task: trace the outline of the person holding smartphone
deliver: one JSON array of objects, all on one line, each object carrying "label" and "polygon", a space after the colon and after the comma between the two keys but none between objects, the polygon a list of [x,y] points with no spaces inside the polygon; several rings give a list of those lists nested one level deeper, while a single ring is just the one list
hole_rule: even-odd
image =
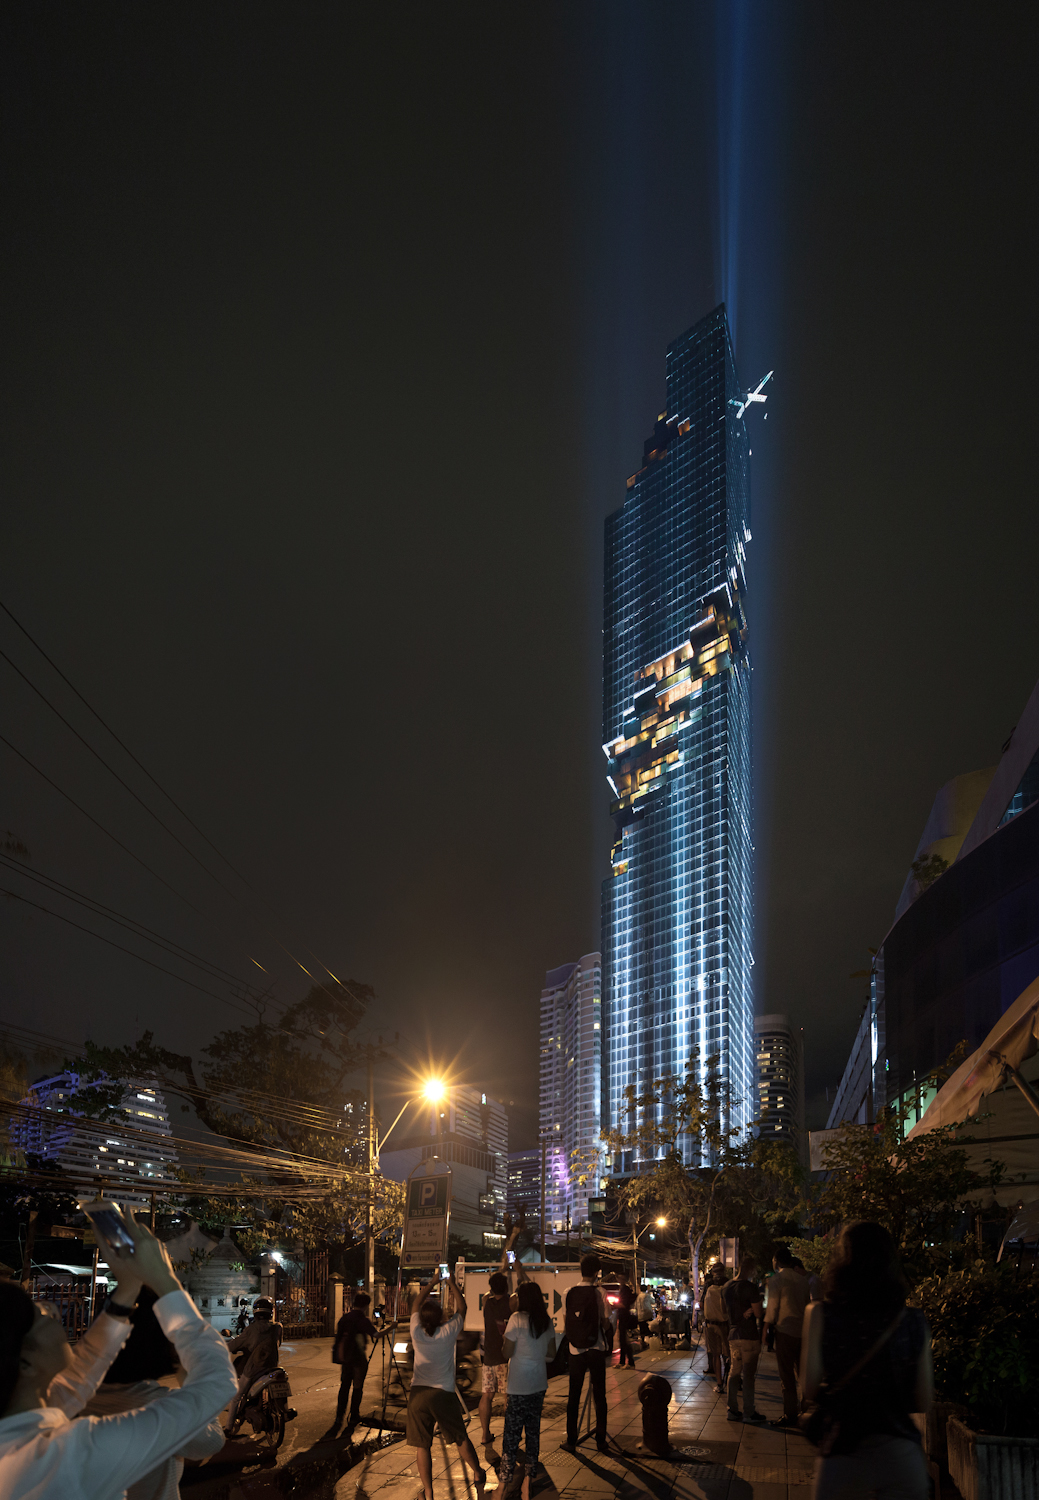
[{"label": "person holding smartphone", "polygon": [[[101,1250],[116,1279],[116,1288],[82,1340],[70,1348],[61,1322],[17,1284],[0,1282],[0,1494],[9,1500],[119,1500],[127,1488],[185,1450],[185,1446],[231,1399],[237,1386],[223,1339],[200,1315],[174,1274],[165,1246],[129,1213],[124,1216],[113,1206],[120,1219],[121,1236],[133,1245],[117,1249],[98,1227]],[[87,1417],[71,1420],[88,1402],[131,1332],[130,1316],[143,1285],[156,1292],[155,1315],[187,1375],[183,1386],[157,1401],[114,1418]]]},{"label": "person holding smartphone", "polygon": [[441,1304],[430,1295],[442,1279],[439,1269],[419,1290],[414,1303],[410,1326],[414,1357],[413,1379],[409,1393],[406,1421],[406,1443],[416,1450],[416,1464],[426,1500],[433,1500],[431,1451],[434,1429],[438,1425],[445,1443],[457,1445],[463,1462],[472,1471],[478,1500],[484,1500],[486,1476],[467,1433],[462,1406],[456,1391],[456,1344],[464,1325],[466,1302],[453,1277],[447,1280],[452,1312],[445,1321]]}]

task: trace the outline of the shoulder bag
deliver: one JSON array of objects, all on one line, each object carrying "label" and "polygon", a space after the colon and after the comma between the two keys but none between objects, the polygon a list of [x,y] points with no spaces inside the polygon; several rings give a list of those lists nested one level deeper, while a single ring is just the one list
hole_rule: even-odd
[{"label": "shoulder bag", "polygon": [[833,1404],[833,1398],[853,1381],[881,1350],[893,1335],[903,1320],[906,1310],[903,1306],[898,1315],[874,1343],[834,1385],[822,1384],[812,1409],[801,1414],[798,1420],[799,1429],[805,1437],[825,1455],[831,1451],[839,1433],[840,1421]]}]

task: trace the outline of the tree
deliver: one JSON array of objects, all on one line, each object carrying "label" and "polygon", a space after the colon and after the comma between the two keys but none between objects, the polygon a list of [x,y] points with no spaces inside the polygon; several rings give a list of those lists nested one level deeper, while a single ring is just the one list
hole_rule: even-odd
[{"label": "tree", "polygon": [[932,854],[913,861],[910,867],[920,892],[927,890],[941,875],[950,868],[949,861],[937,854]]},{"label": "tree", "polygon": [[[729,1103],[717,1053],[709,1056],[702,1078],[695,1048],[682,1075],[670,1072],[656,1079],[642,1094],[631,1084],[624,1091],[629,1129],[602,1133],[608,1151],[632,1154],[641,1168],[636,1174],[614,1182],[614,1193],[620,1206],[637,1219],[652,1210],[661,1212],[672,1224],[681,1224],[689,1244],[691,1282],[698,1289],[700,1259],[706,1247],[722,1233],[740,1234],[746,1247],[759,1253],[796,1206],[805,1180],[793,1148],[744,1136],[740,1128],[723,1126]],[[692,1155],[701,1165],[686,1167],[680,1142],[689,1141]]]},{"label": "tree", "polygon": [[[150,1031],[133,1047],[101,1048],[88,1041],[83,1059],[70,1064],[90,1088],[79,1093],[85,1111],[110,1120],[120,1118],[121,1087],[113,1079],[155,1078],[169,1095],[179,1092],[207,1128],[236,1148],[256,1155],[256,1172],[240,1174],[241,1197],[206,1190],[218,1184],[209,1172],[183,1173],[185,1206],[202,1224],[213,1227],[252,1218],[255,1228],[238,1233],[243,1246],[254,1249],[280,1236],[309,1245],[354,1238],[363,1230],[368,1189],[367,1158],[350,1173],[347,1153],[355,1145],[346,1104],[360,1105],[362,1095],[347,1088],[347,1080],[366,1062],[368,1052],[352,1036],[374,994],[368,986],[352,982],[347,985],[315,985],[275,1023],[260,1022],[220,1032],[203,1052],[201,1063],[157,1045]],[[402,1223],[403,1189],[379,1177],[375,1184],[375,1234],[389,1234]],[[276,1155],[286,1153],[297,1159],[293,1169],[278,1170]],[[299,1157],[307,1160],[301,1176]]]},{"label": "tree", "polygon": [[911,1106],[883,1108],[874,1126],[846,1126],[841,1135],[828,1145],[826,1159],[829,1178],[806,1205],[813,1224],[822,1230],[833,1230],[854,1219],[871,1219],[884,1225],[896,1240],[910,1282],[943,1269],[964,1252],[955,1235],[962,1221],[965,1201],[997,1185],[1003,1169],[1000,1163],[990,1161],[988,1173],[977,1173],[967,1165],[967,1152],[953,1138],[959,1126],[943,1127],[911,1140],[904,1139],[904,1128]]}]

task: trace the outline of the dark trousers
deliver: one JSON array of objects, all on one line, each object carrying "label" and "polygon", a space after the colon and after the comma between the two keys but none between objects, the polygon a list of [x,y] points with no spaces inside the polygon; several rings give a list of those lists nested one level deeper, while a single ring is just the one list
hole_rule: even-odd
[{"label": "dark trousers", "polygon": [[355,1426],[358,1422],[367,1367],[366,1361],[361,1358],[345,1361],[341,1366],[341,1381],[337,1400],[336,1425],[340,1424],[346,1411],[352,1384],[353,1392],[350,1413],[350,1425]]},{"label": "dark trousers", "polygon": [[620,1357],[619,1362],[619,1367],[623,1367],[627,1363],[634,1368],[634,1359],[628,1335],[632,1328],[633,1324],[629,1314],[622,1312],[618,1318],[617,1332]]},{"label": "dark trousers", "polygon": [[798,1377],[802,1344],[802,1338],[776,1331],[775,1340],[775,1353],[782,1386],[784,1414],[786,1418],[796,1418],[799,1412]]},{"label": "dark trousers", "polygon": [[574,1445],[577,1440],[581,1397],[585,1374],[588,1373],[595,1410],[595,1436],[598,1443],[606,1442],[607,1404],[605,1381],[606,1357],[604,1351],[592,1349],[575,1353],[572,1349],[569,1358],[569,1390],[567,1408],[567,1441]]}]

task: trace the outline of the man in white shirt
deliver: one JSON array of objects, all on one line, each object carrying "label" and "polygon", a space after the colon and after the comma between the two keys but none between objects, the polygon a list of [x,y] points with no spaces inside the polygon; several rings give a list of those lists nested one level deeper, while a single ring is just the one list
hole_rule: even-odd
[{"label": "man in white shirt", "polygon": [[782,1386],[784,1414],[773,1426],[797,1428],[800,1405],[797,1382],[801,1356],[804,1311],[811,1298],[808,1277],[795,1268],[789,1247],[779,1243],[774,1249],[773,1262],[775,1273],[768,1281],[764,1324],[775,1327],[775,1351]]},{"label": "man in white shirt", "polygon": [[478,1499],[484,1496],[485,1475],[466,1430],[463,1411],[456,1389],[456,1347],[458,1337],[464,1326],[466,1303],[452,1276],[447,1279],[452,1313],[445,1321],[441,1304],[428,1296],[441,1280],[439,1271],[419,1288],[410,1322],[411,1337],[414,1351],[414,1368],[406,1419],[406,1441],[416,1452],[416,1464],[426,1500],[433,1500],[431,1451],[434,1427],[438,1425],[445,1441],[458,1446],[462,1460],[472,1471]]}]

